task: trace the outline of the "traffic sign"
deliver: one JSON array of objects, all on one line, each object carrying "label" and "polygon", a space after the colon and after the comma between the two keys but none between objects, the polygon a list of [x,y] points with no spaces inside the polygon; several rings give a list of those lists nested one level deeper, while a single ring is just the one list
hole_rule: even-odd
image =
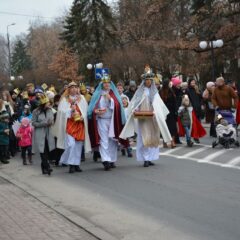
[{"label": "traffic sign", "polygon": [[95,79],[99,80],[103,78],[104,75],[109,75],[109,69],[107,68],[96,68],[95,71]]}]

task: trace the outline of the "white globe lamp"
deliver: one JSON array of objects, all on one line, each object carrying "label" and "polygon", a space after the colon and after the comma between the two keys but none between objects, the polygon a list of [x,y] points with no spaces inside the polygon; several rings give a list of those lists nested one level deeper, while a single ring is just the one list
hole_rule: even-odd
[{"label": "white globe lamp", "polygon": [[206,49],[208,47],[208,43],[206,41],[202,41],[199,43],[199,47],[202,49]]},{"label": "white globe lamp", "polygon": [[87,69],[90,70],[93,68],[92,64],[87,64]]}]

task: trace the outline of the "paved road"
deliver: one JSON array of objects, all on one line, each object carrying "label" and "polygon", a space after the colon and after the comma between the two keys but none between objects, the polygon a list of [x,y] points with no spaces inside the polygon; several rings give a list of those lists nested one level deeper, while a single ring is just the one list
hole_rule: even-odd
[{"label": "paved road", "polygon": [[83,217],[92,223],[107,231],[118,239],[130,240],[156,240],[240,240],[240,173],[238,160],[240,149],[229,150],[215,149],[210,148],[211,140],[207,138],[202,140],[202,144],[195,146],[191,149],[181,145],[173,151],[162,149],[162,155],[156,166],[149,168],[144,168],[133,159],[129,159],[125,157],[119,157],[118,167],[110,172],[103,172],[101,164],[92,162],[90,158],[81,166],[84,172],[71,175],[67,173],[68,168],[54,168],[53,177],[45,177],[40,174],[39,160],[36,155],[34,166],[22,166],[20,159],[16,158],[7,166],[2,166],[2,172],[6,174],[11,178],[25,184],[41,193],[45,197],[55,201],[58,206],[63,206],[75,214]]}]

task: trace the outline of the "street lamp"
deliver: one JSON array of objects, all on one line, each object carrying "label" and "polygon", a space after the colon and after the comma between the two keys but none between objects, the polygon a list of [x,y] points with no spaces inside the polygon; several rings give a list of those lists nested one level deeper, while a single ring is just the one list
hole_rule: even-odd
[{"label": "street lamp", "polygon": [[10,47],[10,43],[9,30],[8,30],[10,26],[16,25],[16,23],[12,23],[12,24],[7,25],[7,43],[8,51],[9,65],[9,77],[11,81],[11,56]]},{"label": "street lamp", "polygon": [[206,41],[202,41],[199,43],[199,47],[203,50],[207,50],[205,49],[210,48],[211,52],[212,66],[212,79],[214,83],[215,81],[215,59],[214,50],[215,48],[219,48],[223,47],[224,43],[222,39],[217,39],[219,40],[212,40],[208,42]]}]

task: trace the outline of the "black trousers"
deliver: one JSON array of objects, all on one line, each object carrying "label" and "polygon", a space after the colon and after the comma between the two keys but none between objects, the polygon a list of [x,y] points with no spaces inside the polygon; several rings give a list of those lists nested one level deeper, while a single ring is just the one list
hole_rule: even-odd
[{"label": "black trousers", "polygon": [[21,155],[23,159],[26,159],[26,154],[27,152],[28,156],[32,156],[32,146],[27,146],[25,147],[21,147]]},{"label": "black trousers", "polygon": [[40,153],[41,161],[41,165],[42,169],[47,170],[50,168],[49,157],[49,148],[47,139],[45,139],[45,141],[44,152],[42,153]]},{"label": "black trousers", "polygon": [[9,154],[8,150],[9,146],[7,145],[0,145],[0,161],[3,160],[7,160],[9,156]]}]

